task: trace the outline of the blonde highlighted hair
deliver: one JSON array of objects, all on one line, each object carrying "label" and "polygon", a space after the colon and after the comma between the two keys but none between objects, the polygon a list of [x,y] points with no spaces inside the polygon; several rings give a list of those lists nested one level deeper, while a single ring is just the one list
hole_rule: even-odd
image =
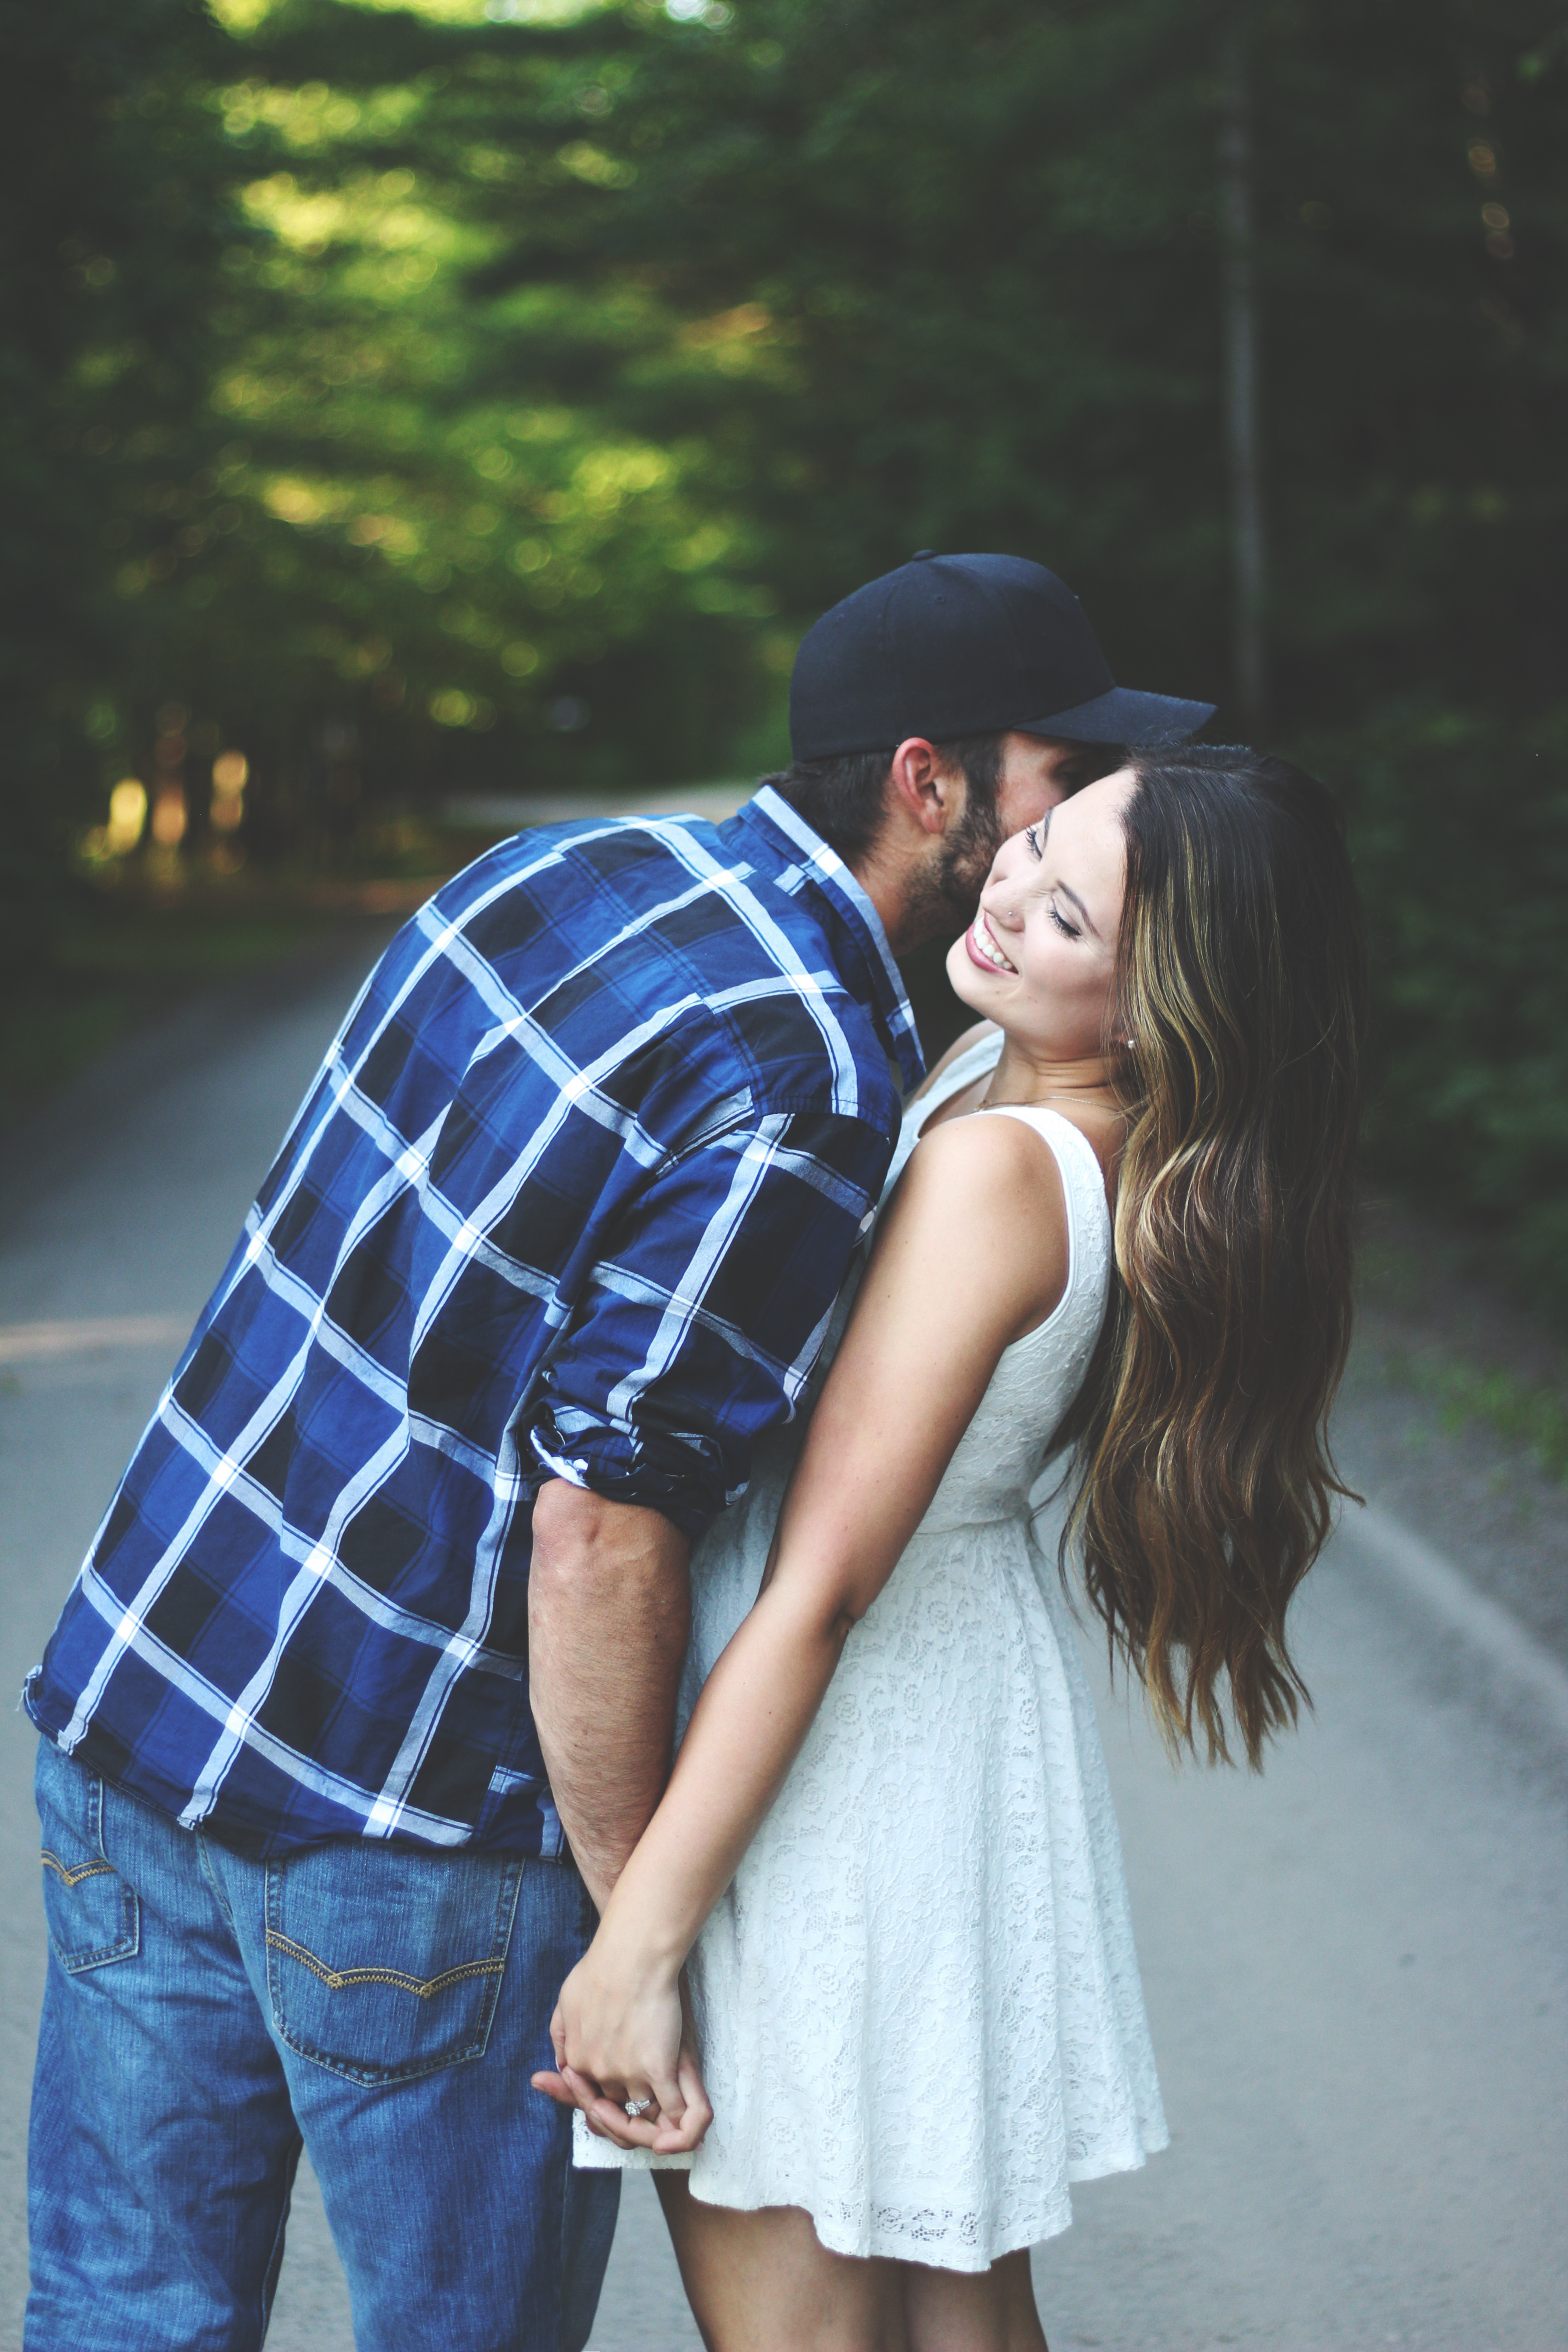
[{"label": "blonde highlighted hair", "polygon": [[1111,1308],[1089,1376],[1060,1435],[1077,1445],[1064,1553],[1072,1547],[1112,1648],[1142,1677],[1167,1742],[1229,1759],[1226,1702],[1254,1768],[1269,1736],[1293,1723],[1306,1690],[1285,1640],[1287,1606],[1330,1531],[1332,1496],[1346,1494],[1331,1455],[1326,1424],[1350,1342],[1352,1185],[1366,995],[1364,947],[1354,886],[1335,810],[1324,788],[1296,767],[1241,749],[1201,747],[1131,758],[1138,786],[1126,809],[1127,877],[1110,1024],[1126,1126],[1120,1168]]}]

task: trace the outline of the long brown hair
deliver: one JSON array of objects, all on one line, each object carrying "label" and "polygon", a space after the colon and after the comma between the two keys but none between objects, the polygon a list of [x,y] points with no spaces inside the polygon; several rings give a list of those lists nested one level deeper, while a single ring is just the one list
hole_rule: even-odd
[{"label": "long brown hair", "polygon": [[1250,1764],[1258,1766],[1266,1738],[1294,1722],[1305,1687],[1286,1644],[1287,1604],[1329,1534],[1332,1496],[1346,1494],[1329,1453],[1326,1423],[1350,1344],[1353,1165],[1365,1009],[1365,955],[1355,888],[1334,807],[1322,785],[1289,763],[1227,747],[1133,755],[1137,789],[1126,809],[1127,872],[1110,1022],[1125,1126],[1117,1207],[1111,1306],[1095,1363],[1059,1438],[1077,1441],[1072,1501],[1062,1548],[1079,1552],[1088,1592],[1113,1648],[1142,1679],[1166,1740],[1228,1761],[1224,1688]]}]

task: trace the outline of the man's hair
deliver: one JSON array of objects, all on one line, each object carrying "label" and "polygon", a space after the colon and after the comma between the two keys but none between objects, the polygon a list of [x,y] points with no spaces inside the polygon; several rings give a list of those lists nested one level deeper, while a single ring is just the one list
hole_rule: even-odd
[{"label": "man's hair", "polygon": [[[891,748],[795,763],[761,780],[782,796],[840,856],[849,861],[869,850],[883,827]],[[991,829],[1003,764],[1003,731],[952,739],[931,746],[948,764],[959,767],[968,786],[968,828],[976,835]],[[1079,745],[1080,754],[1088,754],[1084,782],[1123,766],[1128,756],[1123,745]]]},{"label": "man's hair", "polygon": [[[886,812],[886,788],[891,767],[892,748],[794,763],[788,768],[761,780],[780,794],[844,860],[862,856],[873,845],[883,826]],[[1003,735],[998,732],[955,739],[931,747],[950,764],[958,766],[966,780],[971,815],[988,812],[994,804],[1003,762]]]}]

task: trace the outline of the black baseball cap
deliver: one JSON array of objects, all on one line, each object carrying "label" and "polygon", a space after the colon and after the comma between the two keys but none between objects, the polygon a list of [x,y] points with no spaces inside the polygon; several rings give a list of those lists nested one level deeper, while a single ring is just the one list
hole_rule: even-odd
[{"label": "black baseball cap", "polygon": [[851,593],[816,622],[800,646],[792,675],[789,709],[795,759],[811,761],[894,747],[910,735],[939,740],[976,734],[1016,731],[1090,742],[1154,744],[1186,739],[1212,718],[1215,706],[1117,687],[1079,601],[1060,579],[1034,562],[1001,554],[936,554],[929,551]]}]

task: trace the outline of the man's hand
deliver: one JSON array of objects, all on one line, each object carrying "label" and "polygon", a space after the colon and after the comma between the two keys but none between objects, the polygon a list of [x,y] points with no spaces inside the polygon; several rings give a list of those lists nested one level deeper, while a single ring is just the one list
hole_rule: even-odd
[{"label": "man's hand", "polygon": [[662,1793],[669,1769],[675,1706],[689,1622],[689,1542],[671,1523],[653,1509],[621,1505],[555,1479],[542,1487],[534,1504],[529,1595],[531,1703],[553,1798],[572,1853],[599,1911]]}]

